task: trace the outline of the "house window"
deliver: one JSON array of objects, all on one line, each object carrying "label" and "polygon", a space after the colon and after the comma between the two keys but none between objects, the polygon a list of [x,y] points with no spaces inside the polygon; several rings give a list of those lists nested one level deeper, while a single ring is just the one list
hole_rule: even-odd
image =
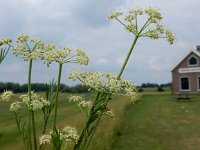
[{"label": "house window", "polygon": [[197,65],[197,60],[193,55],[189,60],[189,65]]},{"label": "house window", "polygon": [[181,90],[190,90],[189,82],[189,78],[187,77],[183,77],[180,79],[181,85]]}]

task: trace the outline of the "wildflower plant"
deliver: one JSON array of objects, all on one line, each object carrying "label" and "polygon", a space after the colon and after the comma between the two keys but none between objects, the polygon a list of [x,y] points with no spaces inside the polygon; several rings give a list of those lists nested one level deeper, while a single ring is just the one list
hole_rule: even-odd
[{"label": "wildflower plant", "polygon": [[[96,91],[96,96],[94,100],[88,100],[81,96],[72,96],[69,98],[69,102],[73,102],[77,104],[82,111],[86,114],[85,120],[82,128],[79,132],[73,127],[69,126],[62,128],[58,127],[57,122],[60,85],[63,65],[70,63],[77,63],[83,65],[88,65],[89,60],[86,54],[82,48],[75,48],[68,46],[64,46],[57,48],[55,44],[52,43],[46,44],[41,40],[37,38],[33,38],[23,34],[17,37],[16,43],[13,47],[11,39],[4,39],[0,40],[0,46],[4,47],[0,52],[0,63],[1,63],[10,49],[12,49],[13,54],[17,56],[21,56],[23,60],[29,63],[28,76],[28,93],[20,96],[18,100],[12,100],[13,92],[8,90],[1,94],[0,99],[1,102],[11,102],[10,109],[14,114],[18,130],[26,146],[26,149],[31,150],[43,149],[45,144],[51,144],[51,147],[56,150],[64,149],[66,150],[70,149],[77,150],[87,150],[91,142],[93,136],[103,115],[114,119],[114,114],[110,108],[108,108],[108,103],[113,99],[113,95],[120,95],[129,97],[134,104],[137,100],[137,92],[135,84],[131,81],[126,80],[122,80],[121,76],[122,76],[134,48],[139,38],[147,38],[154,39],[166,38],[169,44],[174,44],[175,38],[171,31],[162,24],[162,16],[158,8],[149,8],[143,9],[137,8],[135,9],[131,9],[126,12],[117,11],[111,12],[107,19],[115,20],[121,24],[125,29],[127,31],[133,35],[132,43],[122,66],[118,74],[110,73],[91,72],[75,71],[70,74],[69,79],[74,81],[79,80],[83,85],[87,86],[91,90]],[[42,60],[48,67],[53,63],[57,63],[59,67],[57,82],[52,81],[49,85],[46,85],[46,94],[45,98],[31,90],[31,81],[33,64],[35,60]],[[40,138],[36,138],[35,115],[35,111],[41,111],[43,114],[43,118],[44,124]],[[47,126],[50,117],[53,110],[54,110],[53,119],[53,125],[49,133],[48,131]],[[22,112],[26,113],[24,121],[20,115]],[[37,143],[39,139],[39,144]]]},{"label": "wildflower plant", "polygon": [[[107,106],[108,102],[112,99],[112,94],[124,95],[129,96],[133,102],[136,102],[137,98],[136,99],[137,93],[134,83],[126,80],[122,80],[121,77],[127,64],[135,46],[139,38],[148,38],[153,39],[166,38],[169,44],[174,44],[175,38],[171,31],[163,26],[161,20],[162,20],[162,16],[158,8],[150,8],[143,9],[138,8],[134,9],[131,9],[126,12],[116,11],[113,12],[108,15],[108,19],[115,20],[121,24],[129,33],[133,34],[133,41],[129,50],[122,66],[119,73],[115,75],[116,74],[110,73],[105,73],[107,74],[96,72],[86,72],[78,71],[71,73],[69,78],[73,80],[81,80],[82,84],[88,86],[92,89],[98,92],[94,101],[92,101],[92,106],[89,111],[88,116],[81,131],[79,139],[77,143],[74,148],[74,150],[86,150],[90,144],[92,138],[98,125],[102,115],[108,115],[112,118],[114,115],[111,110]],[[145,19],[146,18],[144,22],[140,21]]]},{"label": "wildflower plant", "polygon": [[[39,146],[37,143],[36,131],[35,122],[36,124],[35,117],[35,111],[43,111],[44,126],[42,131],[42,135],[45,135],[47,128],[47,124],[51,113],[54,108],[53,126],[52,129],[53,132],[52,135],[58,135],[57,122],[57,115],[58,99],[60,91],[60,83],[63,65],[67,63],[78,63],[82,65],[87,65],[89,60],[86,54],[82,48],[73,48],[68,46],[64,46],[60,48],[56,48],[55,44],[49,43],[51,44],[46,44],[41,40],[37,38],[33,38],[25,34],[23,34],[18,36],[16,40],[15,45],[12,45],[12,39],[4,39],[0,40],[0,46],[8,46],[9,50],[11,48],[14,55],[21,56],[23,60],[29,62],[28,77],[28,93],[20,96],[18,100],[11,101],[10,110],[14,113],[19,133],[20,133],[22,137],[27,149],[33,150],[42,149],[42,144]],[[31,90],[31,79],[33,63],[36,60],[42,60],[48,66],[54,62],[59,64],[59,69],[58,78],[57,82],[52,81],[49,85],[46,86],[46,98],[43,97]],[[13,95],[12,91],[7,90],[0,96],[0,101],[9,101]],[[28,118],[23,121],[19,115],[17,115],[21,112],[26,112]],[[5,52],[1,53],[1,61],[4,59],[6,54],[7,54],[8,50]],[[54,143],[54,149],[57,149]]]}]

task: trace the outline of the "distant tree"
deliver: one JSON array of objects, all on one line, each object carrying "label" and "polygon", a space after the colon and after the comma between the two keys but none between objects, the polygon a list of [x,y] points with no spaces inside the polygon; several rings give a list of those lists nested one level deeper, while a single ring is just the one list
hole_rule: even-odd
[{"label": "distant tree", "polygon": [[158,92],[163,92],[164,90],[160,85],[157,89]]}]

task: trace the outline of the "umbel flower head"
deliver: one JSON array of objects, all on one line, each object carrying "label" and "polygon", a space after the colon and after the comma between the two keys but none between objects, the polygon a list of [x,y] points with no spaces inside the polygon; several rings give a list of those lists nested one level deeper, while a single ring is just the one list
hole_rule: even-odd
[{"label": "umbel flower head", "polygon": [[89,110],[90,108],[91,110],[92,105],[92,101],[88,100],[87,102],[84,97],[80,96],[72,96],[69,98],[69,102],[76,102],[81,109],[85,109],[85,108]]},{"label": "umbel flower head", "polygon": [[42,60],[48,65],[52,63],[52,62],[56,62],[60,64],[69,63],[79,63],[85,65],[87,65],[89,60],[86,54],[83,49],[79,48],[76,49],[76,54],[75,51],[74,53],[72,48],[68,46],[62,47],[58,49],[55,49],[55,45],[53,44],[48,44],[44,46],[44,50],[45,50],[42,56]]},{"label": "umbel flower head", "polygon": [[70,74],[69,79],[76,80],[80,80],[84,85],[88,86],[93,89],[100,92],[109,93],[113,94],[124,95],[128,96],[134,101],[136,100],[137,92],[136,87],[133,82],[126,80],[117,79],[117,76],[112,73],[105,73],[93,72],[89,72],[75,71]]},{"label": "umbel flower head", "polygon": [[[31,38],[30,39],[29,35],[23,34],[18,36],[16,42],[16,46],[12,46],[13,52],[16,56],[20,56],[26,61],[31,60],[42,59],[48,65],[52,63],[53,62],[57,62],[61,64],[68,63],[79,63],[85,65],[87,65],[89,60],[86,54],[83,49],[79,48],[76,48],[76,53],[71,47],[67,46],[64,46],[57,49],[56,48],[55,44],[51,43],[47,44],[44,44],[43,41],[35,37]],[[0,46],[4,44],[10,45],[8,44],[12,41],[9,39],[3,39],[1,40],[0,41]]]},{"label": "umbel flower head", "polygon": [[32,38],[30,39],[28,35],[24,34],[17,36],[17,41],[15,42],[17,42],[16,46],[13,47],[13,54],[17,55],[15,56],[20,56],[26,61],[31,60],[35,60],[40,58],[42,54],[44,44],[43,43],[40,39],[36,38]]},{"label": "umbel flower head", "polygon": [[28,94],[24,95],[21,95],[20,98],[21,99],[23,103],[22,104],[26,107],[27,107],[28,110],[32,110],[35,111],[40,110],[45,107],[50,105],[50,102],[42,97],[43,96],[38,95],[34,92],[32,90],[31,95],[31,100],[30,102]]},{"label": "umbel flower head", "polygon": [[14,95],[12,91],[8,90],[5,90],[0,97],[0,101],[9,101],[13,95]]},{"label": "umbel flower head", "polygon": [[32,91],[31,94],[31,100],[30,102],[28,94],[21,95],[19,98],[22,100],[20,101],[15,101],[12,103],[11,103],[10,107],[10,111],[12,111],[16,112],[23,108],[25,108],[27,110],[31,110],[36,111],[40,110],[45,107],[50,105],[50,102],[42,97],[43,96],[38,95]]},{"label": "umbel flower head", "polygon": [[[59,135],[60,142],[61,140],[63,144],[64,142],[65,147],[66,147],[70,145],[76,144],[78,142],[79,138],[77,131],[75,128],[70,126],[67,126],[62,129],[55,129],[58,131]],[[40,145],[49,144],[51,144],[52,140],[52,138],[58,138],[54,136],[59,136],[55,134],[55,133],[51,131],[49,134],[45,134],[40,137],[39,141]]]},{"label": "umbel flower head", "polygon": [[9,45],[12,41],[12,39],[8,38],[4,38],[0,40],[0,46],[7,45]]},{"label": "umbel flower head", "polygon": [[[148,37],[152,39],[166,38],[169,43],[172,44],[174,43],[175,39],[175,38],[172,32],[168,29],[163,26],[161,22],[162,18],[163,18],[161,14],[159,9],[151,7],[150,8],[142,9],[141,8],[131,9],[127,12],[115,11],[110,13],[110,15],[108,15],[108,19],[115,19],[123,25],[127,31],[132,33],[136,36],[141,37]],[[142,23],[144,24],[142,26],[139,22],[139,20],[141,16],[145,16],[146,18],[146,22]]]}]

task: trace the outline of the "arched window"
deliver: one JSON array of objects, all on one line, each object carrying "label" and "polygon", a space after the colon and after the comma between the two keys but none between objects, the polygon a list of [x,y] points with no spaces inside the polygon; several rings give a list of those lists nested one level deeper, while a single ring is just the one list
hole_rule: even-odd
[{"label": "arched window", "polygon": [[197,65],[197,60],[193,55],[189,60],[189,65]]}]

